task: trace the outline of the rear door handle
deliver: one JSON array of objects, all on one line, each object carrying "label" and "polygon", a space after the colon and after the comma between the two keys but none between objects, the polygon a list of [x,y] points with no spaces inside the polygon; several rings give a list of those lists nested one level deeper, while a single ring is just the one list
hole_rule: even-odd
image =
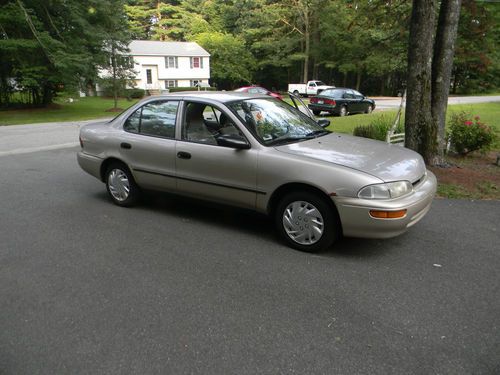
[{"label": "rear door handle", "polygon": [[191,158],[191,154],[187,152],[183,152],[181,151],[177,153],[177,157],[181,159],[189,159]]},{"label": "rear door handle", "polygon": [[132,148],[131,144],[123,142],[123,143],[120,144],[120,147],[124,149],[130,149]]}]

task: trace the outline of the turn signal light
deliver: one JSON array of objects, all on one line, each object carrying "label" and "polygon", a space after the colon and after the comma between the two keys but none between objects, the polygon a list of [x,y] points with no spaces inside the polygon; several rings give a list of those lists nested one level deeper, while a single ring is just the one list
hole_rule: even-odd
[{"label": "turn signal light", "polygon": [[404,210],[392,211],[388,211],[370,210],[370,216],[381,219],[395,219],[404,217],[406,215],[407,211],[405,208]]}]

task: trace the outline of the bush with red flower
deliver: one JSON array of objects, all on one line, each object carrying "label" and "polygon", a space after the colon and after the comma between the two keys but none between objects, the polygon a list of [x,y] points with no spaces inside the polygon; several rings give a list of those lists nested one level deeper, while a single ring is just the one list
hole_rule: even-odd
[{"label": "bush with red flower", "polygon": [[473,116],[470,114],[465,112],[453,113],[449,122],[449,141],[456,152],[461,155],[466,155],[476,150],[486,151],[491,145],[495,139],[495,135],[490,127],[480,121],[480,116]]}]

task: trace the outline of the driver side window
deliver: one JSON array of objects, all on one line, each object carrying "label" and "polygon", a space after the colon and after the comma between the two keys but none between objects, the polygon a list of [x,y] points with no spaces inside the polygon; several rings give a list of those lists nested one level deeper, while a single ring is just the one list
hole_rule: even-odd
[{"label": "driver side window", "polygon": [[227,135],[236,135],[244,137],[242,133],[231,120],[229,116],[222,112],[217,108],[213,106],[200,103],[191,102],[186,104],[185,114],[182,129],[182,139],[193,142],[214,145],[219,145],[218,139],[222,136]]}]

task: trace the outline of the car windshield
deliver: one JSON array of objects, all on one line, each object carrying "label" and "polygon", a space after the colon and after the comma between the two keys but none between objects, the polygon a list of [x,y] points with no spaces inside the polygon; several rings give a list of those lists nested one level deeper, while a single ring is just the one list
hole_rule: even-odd
[{"label": "car windshield", "polygon": [[271,99],[251,99],[227,104],[237,115],[249,130],[263,144],[267,146],[272,146],[280,144],[290,143],[318,137],[330,133],[329,131],[324,129],[313,120],[288,104],[279,100]]}]

